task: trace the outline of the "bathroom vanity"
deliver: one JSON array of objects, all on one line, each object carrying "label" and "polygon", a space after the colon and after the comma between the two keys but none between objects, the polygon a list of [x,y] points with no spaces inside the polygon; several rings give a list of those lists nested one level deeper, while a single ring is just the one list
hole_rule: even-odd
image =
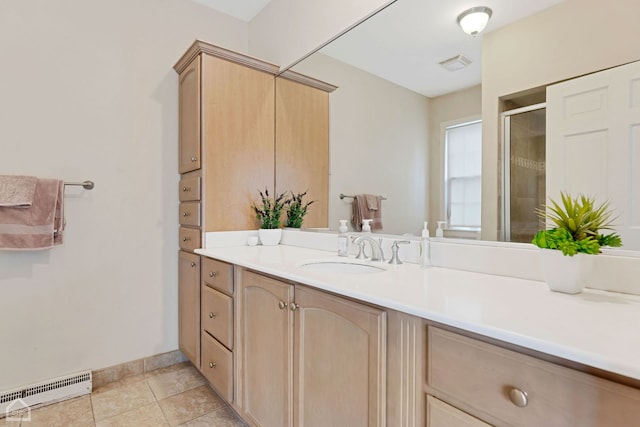
[{"label": "bathroom vanity", "polygon": [[[640,418],[640,364],[636,362],[640,344],[634,325],[640,324],[640,298],[593,290],[575,296],[553,293],[541,282],[435,267],[427,269],[408,263],[397,266],[382,264],[380,272],[348,274],[305,267],[310,261],[339,259],[331,252],[285,245],[273,247],[222,247],[196,250],[203,262],[216,262],[226,271],[233,271],[233,288],[226,305],[234,315],[209,310],[204,301],[210,286],[202,280],[202,370],[215,388],[251,426],[349,425],[378,426],[635,426]],[[214,326],[204,326],[207,318],[222,322],[225,335],[231,331],[234,352],[214,353],[205,343],[222,344]]]}]

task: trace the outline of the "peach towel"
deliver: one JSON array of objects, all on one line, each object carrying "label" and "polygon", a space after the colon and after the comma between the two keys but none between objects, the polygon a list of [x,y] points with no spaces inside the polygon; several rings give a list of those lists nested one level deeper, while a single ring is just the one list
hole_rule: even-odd
[{"label": "peach towel", "polygon": [[28,207],[32,205],[36,186],[37,178],[33,176],[24,176],[0,175],[0,206],[23,207]]},{"label": "peach towel", "polygon": [[0,249],[19,250],[30,250],[47,249],[62,243],[62,233],[65,225],[63,208],[64,182],[56,179],[37,179],[32,205],[28,207],[0,207]]},{"label": "peach towel", "polygon": [[381,217],[382,216],[381,207],[382,197],[368,194],[361,194],[359,195],[355,195],[352,205],[352,224],[357,231],[362,231],[362,219],[372,219],[370,225],[372,231],[383,229]]}]

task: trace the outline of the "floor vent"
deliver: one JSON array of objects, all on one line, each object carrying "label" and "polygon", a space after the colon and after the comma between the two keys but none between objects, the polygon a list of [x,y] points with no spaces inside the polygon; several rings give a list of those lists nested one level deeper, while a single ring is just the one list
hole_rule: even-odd
[{"label": "floor vent", "polygon": [[92,387],[92,380],[91,371],[85,371],[80,373],[74,374],[35,384],[6,392],[0,394],[0,418],[9,417],[17,413],[24,414],[37,407],[56,402],[91,393]]}]

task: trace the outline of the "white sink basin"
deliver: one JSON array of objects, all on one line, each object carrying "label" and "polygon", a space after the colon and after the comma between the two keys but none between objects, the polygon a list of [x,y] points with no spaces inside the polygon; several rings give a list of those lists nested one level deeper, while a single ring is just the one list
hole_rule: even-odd
[{"label": "white sink basin", "polygon": [[369,262],[361,262],[356,260],[345,258],[344,260],[340,259],[321,259],[305,261],[301,263],[301,267],[318,271],[345,274],[362,274],[382,272],[386,271],[385,267],[372,264]]}]

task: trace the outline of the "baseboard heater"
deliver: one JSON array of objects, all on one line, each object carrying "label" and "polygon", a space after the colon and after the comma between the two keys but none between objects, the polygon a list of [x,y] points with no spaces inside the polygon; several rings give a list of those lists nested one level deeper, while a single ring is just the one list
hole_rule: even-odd
[{"label": "baseboard heater", "polygon": [[69,399],[91,393],[92,389],[92,378],[91,371],[88,370],[19,388],[5,392],[0,393],[0,419],[18,412],[28,412],[37,407]]}]

